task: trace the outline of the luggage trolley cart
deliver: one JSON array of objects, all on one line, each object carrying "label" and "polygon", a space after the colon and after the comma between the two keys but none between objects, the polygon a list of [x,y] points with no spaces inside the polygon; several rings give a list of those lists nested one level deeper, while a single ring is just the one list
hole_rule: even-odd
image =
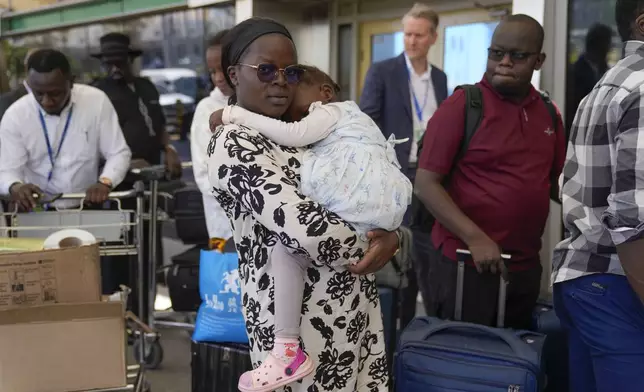
[{"label": "luggage trolley cart", "polygon": [[[157,268],[156,264],[157,254],[157,222],[170,220],[168,205],[173,198],[172,194],[159,191],[159,181],[167,178],[165,165],[154,165],[144,168],[131,170],[133,174],[138,175],[141,180],[147,183],[147,188],[144,192],[145,198],[143,220],[149,221],[149,230],[148,259],[143,261],[148,263],[148,273],[145,277],[149,283],[149,291],[142,294],[147,304],[148,314],[142,316],[143,321],[147,324],[152,331],[156,331],[156,327],[175,328],[191,331],[195,328],[193,323],[176,321],[172,318],[180,312],[156,312],[154,307],[156,298],[157,286]],[[147,369],[157,369],[163,359],[163,351],[159,339],[160,335],[156,332],[149,335],[153,340],[147,346],[145,351],[135,350],[136,354],[145,353],[144,360],[136,359],[141,363],[145,362]],[[181,164],[184,169],[193,167],[191,162],[185,162]],[[165,208],[159,208],[159,198],[164,200]]]},{"label": "luggage trolley cart", "polygon": [[[142,239],[144,231],[143,223],[145,191],[143,183],[138,181],[133,190],[110,193],[108,199],[117,204],[117,210],[89,210],[84,208],[85,193],[60,194],[45,202],[66,201],[70,202],[70,208],[56,208],[51,211],[20,213],[16,210],[2,214],[3,219],[8,216],[11,220],[11,226],[4,229],[13,238],[44,238],[61,229],[82,229],[91,233],[98,239],[101,256],[123,256],[128,255],[137,256],[138,287],[142,287],[144,260]],[[148,343],[157,344],[158,338],[157,334],[130,312],[126,312],[126,318],[135,338],[135,348],[138,352],[137,358],[143,358]],[[92,392],[110,392],[125,391],[144,392],[149,391],[149,386],[145,378],[144,363],[138,359],[138,364],[127,367],[128,386],[121,388],[99,389]],[[136,198],[136,210],[122,210],[121,200]],[[145,294],[138,289],[137,300],[141,310],[145,299]]]},{"label": "luggage trolley cart", "polygon": [[[157,201],[162,198],[165,202],[165,209],[155,214],[148,215],[150,222],[151,239],[150,248],[151,259],[155,261],[157,252],[156,239],[157,221],[168,221],[173,219],[167,214],[169,203],[175,198],[172,194],[165,192],[159,192],[159,180],[164,177],[159,175],[149,178],[149,192],[151,203],[156,203],[150,205],[150,210],[158,209]],[[194,324],[195,316],[194,312],[160,311],[155,311],[153,306],[147,307],[150,311],[148,319],[149,325],[153,328],[158,327],[184,330],[190,333],[194,330]],[[151,168],[158,173],[162,173],[165,169],[162,165]],[[181,166],[185,169],[192,168],[192,162],[183,162]],[[156,284],[157,274],[151,273],[150,281]],[[153,305],[155,301],[154,296],[150,300]],[[185,321],[176,321],[180,319]]]}]

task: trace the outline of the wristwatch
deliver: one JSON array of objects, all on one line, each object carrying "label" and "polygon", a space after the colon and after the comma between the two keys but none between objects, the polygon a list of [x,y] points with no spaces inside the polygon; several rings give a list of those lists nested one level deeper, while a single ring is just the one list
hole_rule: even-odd
[{"label": "wristwatch", "polygon": [[111,190],[113,186],[113,184],[111,180],[109,178],[105,177],[100,177],[98,181],[100,183],[106,186]]}]

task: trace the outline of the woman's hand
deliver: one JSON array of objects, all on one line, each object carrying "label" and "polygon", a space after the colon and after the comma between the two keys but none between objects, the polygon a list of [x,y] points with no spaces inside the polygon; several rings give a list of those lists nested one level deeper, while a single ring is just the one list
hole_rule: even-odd
[{"label": "woman's hand", "polygon": [[348,270],[354,274],[365,275],[376,272],[391,260],[396,253],[399,247],[399,236],[394,232],[390,232],[382,230],[376,230],[368,233],[367,235],[370,240],[370,245],[364,257],[357,264],[349,266]]},{"label": "woman's hand", "polygon": [[210,130],[213,134],[219,126],[224,124],[223,123],[223,109],[220,109],[212,113],[209,119],[210,129]]}]

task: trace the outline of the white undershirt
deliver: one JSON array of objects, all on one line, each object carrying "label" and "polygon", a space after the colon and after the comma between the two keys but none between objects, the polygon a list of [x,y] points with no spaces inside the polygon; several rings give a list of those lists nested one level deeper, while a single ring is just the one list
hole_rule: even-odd
[{"label": "white undershirt", "polygon": [[208,176],[208,169],[207,165],[208,159],[207,149],[213,135],[210,130],[209,120],[210,116],[213,112],[223,108],[228,104],[228,98],[217,87],[210,95],[199,102],[196,108],[191,126],[190,139],[191,154],[195,179],[197,185],[202,193],[207,228],[210,238],[218,238],[227,239],[232,236],[232,230],[228,219],[225,212],[219,204],[212,194],[212,188]]},{"label": "white undershirt", "polygon": [[[422,74],[417,74],[414,69],[407,55],[405,55],[406,63],[409,71],[410,79],[411,113],[412,111],[414,136],[412,141],[409,163],[416,163],[418,159],[417,154],[419,138],[424,134],[428,122],[438,108],[435,91],[431,77],[431,66],[428,62],[428,69]],[[414,101],[414,93],[418,102],[418,105],[422,107],[422,121],[419,119]]]}]

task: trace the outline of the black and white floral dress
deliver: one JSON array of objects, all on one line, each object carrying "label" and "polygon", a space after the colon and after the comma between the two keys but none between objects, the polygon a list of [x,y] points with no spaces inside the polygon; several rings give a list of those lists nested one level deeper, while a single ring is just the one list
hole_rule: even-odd
[{"label": "black and white floral dress", "polygon": [[347,392],[386,392],[388,380],[382,321],[378,293],[373,275],[365,276],[353,275],[343,267],[331,267],[341,258],[357,260],[364,254],[367,244],[360,241],[352,227],[337,216],[299,193],[301,149],[279,146],[256,131],[240,125],[228,125],[218,128],[208,146],[210,182],[213,186],[213,193],[226,212],[231,222],[240,259],[239,267],[243,306],[253,363],[256,368],[272,348],[274,331],[274,288],[272,263],[280,260],[271,260],[272,249],[279,242],[297,254],[309,257],[315,266],[308,269],[303,302],[301,328],[304,348],[317,365],[315,372],[301,382],[282,389],[288,392],[319,392],[324,391]]}]

